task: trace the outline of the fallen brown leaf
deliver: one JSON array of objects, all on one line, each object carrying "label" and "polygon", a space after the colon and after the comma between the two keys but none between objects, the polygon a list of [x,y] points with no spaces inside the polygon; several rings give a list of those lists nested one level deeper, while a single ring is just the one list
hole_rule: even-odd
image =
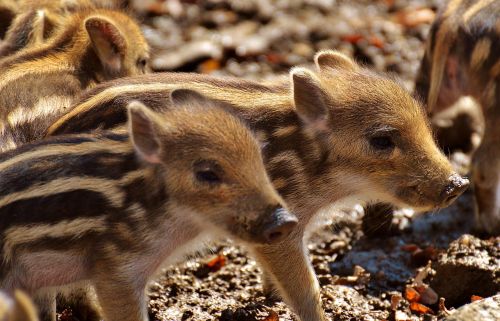
[{"label": "fallen brown leaf", "polygon": [[399,295],[392,295],[391,298],[391,310],[393,310],[393,311],[397,310],[399,304],[402,299],[403,298]]},{"label": "fallen brown leaf", "polygon": [[420,249],[420,247],[418,245],[414,244],[406,244],[402,246],[401,245],[401,250],[402,250],[406,252],[415,252],[415,251]]},{"label": "fallen brown leaf", "polygon": [[410,310],[419,314],[434,314],[434,311],[428,307],[420,303],[416,302],[411,302],[410,305]]},{"label": "fallen brown leaf", "polygon": [[382,49],[384,47],[384,43],[382,39],[376,36],[371,36],[369,40],[370,44],[378,48]]},{"label": "fallen brown leaf", "polygon": [[341,37],[342,41],[348,42],[354,44],[358,42],[364,38],[363,35],[359,34],[350,34],[352,35],[348,35]]},{"label": "fallen brown leaf", "polygon": [[207,262],[206,266],[213,272],[220,270],[221,268],[225,266],[226,262],[226,258],[224,255],[220,254],[214,258]]},{"label": "fallen brown leaf", "polygon": [[415,302],[419,302],[421,297],[421,296],[418,291],[413,288],[409,286],[407,286],[405,290],[405,297],[408,301],[412,303]]},{"label": "fallen brown leaf", "polygon": [[277,313],[275,311],[271,310],[270,309],[270,314],[264,319],[261,321],[279,321],[279,317]]},{"label": "fallen brown leaf", "polygon": [[200,72],[206,74],[207,74],[220,69],[221,67],[220,63],[218,60],[214,59],[209,59],[200,64]]},{"label": "fallen brown leaf", "polygon": [[480,300],[484,299],[483,297],[475,295],[472,295],[471,298],[471,302],[479,301]]}]

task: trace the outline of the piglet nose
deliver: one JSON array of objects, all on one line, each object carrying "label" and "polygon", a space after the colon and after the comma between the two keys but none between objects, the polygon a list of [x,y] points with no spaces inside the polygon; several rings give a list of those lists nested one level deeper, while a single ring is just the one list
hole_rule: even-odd
[{"label": "piglet nose", "polygon": [[262,233],[264,238],[267,243],[276,243],[282,240],[288,236],[296,226],[298,222],[297,217],[285,209],[280,207],[276,209],[270,214],[271,216],[267,223],[264,225]]},{"label": "piglet nose", "polygon": [[443,206],[447,206],[449,205],[468,188],[469,184],[469,180],[455,173],[448,178],[449,184],[445,188],[441,194],[443,202]]}]

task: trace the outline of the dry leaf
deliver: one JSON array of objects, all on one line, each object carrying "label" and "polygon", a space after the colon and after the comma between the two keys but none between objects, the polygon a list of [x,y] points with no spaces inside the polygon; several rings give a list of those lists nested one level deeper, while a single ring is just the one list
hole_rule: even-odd
[{"label": "dry leaf", "polygon": [[371,36],[369,40],[370,44],[378,48],[382,49],[384,47],[384,43],[382,39],[376,36]]},{"label": "dry leaf", "polygon": [[200,64],[200,72],[206,74],[207,74],[220,69],[221,67],[220,63],[218,60],[214,59],[209,59]]},{"label": "dry leaf", "polygon": [[399,304],[402,299],[403,298],[399,295],[392,295],[391,298],[391,310],[396,311]]},{"label": "dry leaf", "polygon": [[359,34],[350,34],[352,35],[347,35],[342,37],[342,41],[348,42],[354,44],[358,42],[364,38],[363,35]]},{"label": "dry leaf", "polygon": [[402,246],[401,245],[401,250],[402,250],[406,252],[411,252],[409,253],[415,252],[415,251],[420,249],[421,248],[417,245],[415,244],[407,244]]},{"label": "dry leaf", "polygon": [[410,307],[411,311],[415,312],[419,314],[434,314],[434,311],[428,307],[424,305],[417,302],[411,302]]},{"label": "dry leaf", "polygon": [[421,295],[413,288],[409,286],[407,286],[405,290],[405,297],[408,301],[412,303],[415,302],[419,302],[421,297]]},{"label": "dry leaf", "polygon": [[471,298],[471,302],[473,302],[484,299],[483,297],[475,295],[472,295]]},{"label": "dry leaf", "polygon": [[283,55],[275,53],[269,53],[265,56],[268,62],[274,64],[278,64],[283,63],[284,59]]},{"label": "dry leaf", "polygon": [[270,314],[262,321],[279,321],[279,317],[277,313],[275,311],[271,310],[270,309]]},{"label": "dry leaf", "polygon": [[224,255],[220,254],[221,255],[218,255],[207,263],[206,266],[213,272],[220,270],[221,268],[225,266],[226,262],[226,259]]}]

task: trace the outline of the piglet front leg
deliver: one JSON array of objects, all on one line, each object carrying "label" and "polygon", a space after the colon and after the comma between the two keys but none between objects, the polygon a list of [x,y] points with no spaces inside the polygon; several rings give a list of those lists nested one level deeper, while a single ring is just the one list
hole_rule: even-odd
[{"label": "piglet front leg", "polygon": [[93,279],[95,290],[100,303],[103,316],[105,321],[148,321],[145,290],[146,285],[146,281],[141,278],[134,278],[130,276],[130,267],[132,263],[128,262],[128,264],[124,263],[118,266],[111,266],[107,264],[103,264],[97,267],[97,272]]},{"label": "piglet front leg", "polygon": [[297,232],[292,234],[282,242],[275,244],[262,246],[252,249],[254,256],[257,260],[264,271],[264,278],[265,282],[264,286],[268,287],[271,283],[278,291],[281,297],[295,312],[299,316],[301,321],[321,321],[326,320],[322,307],[320,297],[320,288],[312,267],[308,260],[303,238],[303,232]]}]

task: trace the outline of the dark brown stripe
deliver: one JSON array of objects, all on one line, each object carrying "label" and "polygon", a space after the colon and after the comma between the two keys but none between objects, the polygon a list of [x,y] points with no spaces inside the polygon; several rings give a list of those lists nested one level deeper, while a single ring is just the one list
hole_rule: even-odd
[{"label": "dark brown stripe", "polygon": [[[138,100],[142,102],[151,109],[158,111],[164,109],[168,103],[169,92],[152,92],[130,93],[125,92],[111,101],[95,105],[91,109],[76,115],[60,125],[51,135],[57,135],[75,133],[82,133],[91,131],[97,128],[104,129],[109,129],[126,123],[127,117],[126,107],[132,100]],[[75,105],[72,108],[79,106]]]},{"label": "dark brown stripe", "polygon": [[53,224],[73,218],[87,218],[98,217],[116,211],[103,195],[99,193],[87,190],[73,190],[75,191],[66,192],[53,195],[49,195],[16,201],[0,208],[0,231],[4,231],[10,227],[34,224]]},{"label": "dark brown stripe", "polygon": [[13,9],[6,5],[0,5],[0,39],[4,38],[6,33],[15,17],[16,13]]},{"label": "dark brown stripe", "polygon": [[34,10],[30,10],[20,16],[14,20],[7,33],[3,43],[0,47],[0,57],[4,57],[13,53],[25,47],[28,43],[30,34],[33,30],[33,23],[38,13]]},{"label": "dark brown stripe", "polygon": [[[60,136],[48,139],[41,141],[37,141],[17,147],[16,149],[5,152],[0,154],[0,163],[1,163],[15,156],[29,151],[35,149],[42,148],[45,146],[57,145],[61,145],[61,149],[66,145],[72,145],[84,143],[89,142],[98,142],[102,135],[69,135],[67,136]],[[2,174],[0,171],[0,175]]]},{"label": "dark brown stripe", "polygon": [[[13,193],[23,191],[31,186],[44,184],[52,180],[63,178],[84,177],[100,178],[114,180],[121,178],[129,172],[139,169],[140,164],[136,157],[135,153],[131,149],[129,153],[125,154],[119,154],[111,152],[99,152],[82,155],[76,154],[64,154],[46,157],[34,158],[29,161],[19,162],[7,168],[0,173],[0,197]],[[61,151],[64,151],[64,145],[61,145]],[[106,141],[99,143],[105,145]],[[28,147],[28,150],[35,150]],[[15,153],[16,156],[22,153]]]},{"label": "dark brown stripe", "polygon": [[158,177],[162,177],[161,172],[152,174],[156,179],[145,177],[137,178],[129,184],[124,186],[123,188],[126,193],[124,208],[131,206],[135,203],[139,204],[142,208],[148,212],[153,212],[158,210],[158,206],[161,206],[168,201],[169,198],[166,186],[161,182],[158,181]]},{"label": "dark brown stripe", "polygon": [[77,32],[80,27],[79,24],[75,26],[71,26],[67,29],[61,34],[47,45],[36,48],[27,52],[20,52],[20,53],[6,58],[0,62],[0,70],[5,70],[12,67],[14,65],[29,61],[40,59],[47,56],[49,53],[53,54],[64,51],[66,48],[70,47],[74,40],[74,36]]}]

